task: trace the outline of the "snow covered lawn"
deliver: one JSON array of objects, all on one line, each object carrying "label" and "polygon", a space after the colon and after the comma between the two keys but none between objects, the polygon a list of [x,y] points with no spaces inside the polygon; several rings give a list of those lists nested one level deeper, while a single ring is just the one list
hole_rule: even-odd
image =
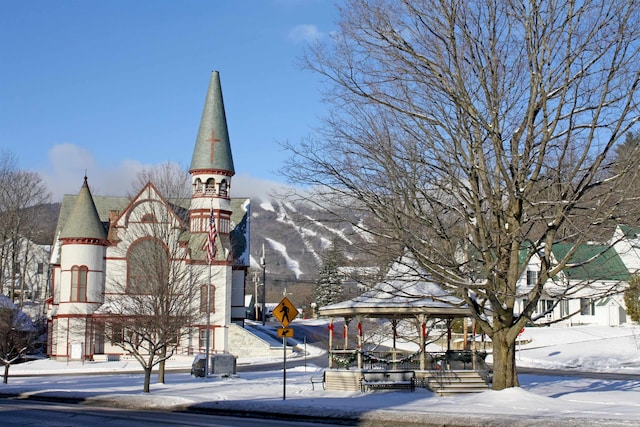
[{"label": "snow covered lawn", "polygon": [[[313,366],[286,369],[286,400],[283,400],[283,370],[243,373],[227,378],[195,378],[183,373],[167,373],[167,384],[152,384],[150,394],[141,393],[143,376],[137,373],[113,375],[67,375],[72,373],[98,371],[105,372],[138,369],[136,362],[69,362],[35,361],[11,367],[12,375],[58,373],[54,376],[11,377],[8,385],[0,385],[0,394],[52,396],[82,399],[84,403],[91,403],[154,409],[180,409],[197,408],[207,410],[225,409],[252,412],[284,412],[292,415],[368,419],[385,419],[390,422],[413,421],[448,423],[452,425],[551,425],[559,422],[563,425],[640,425],[640,356],[639,343],[640,329],[636,327],[576,327],[572,328],[528,328],[523,335],[532,341],[520,348],[517,362],[522,366],[619,373],[632,376],[624,379],[595,379],[584,376],[564,376],[520,375],[521,388],[459,396],[438,396],[425,389],[417,389],[414,393],[404,391],[346,392],[312,390],[310,376],[317,376],[321,369]],[[170,362],[173,368],[190,366],[191,359],[183,358]],[[247,360],[239,359],[238,364],[262,363],[261,359]]]}]

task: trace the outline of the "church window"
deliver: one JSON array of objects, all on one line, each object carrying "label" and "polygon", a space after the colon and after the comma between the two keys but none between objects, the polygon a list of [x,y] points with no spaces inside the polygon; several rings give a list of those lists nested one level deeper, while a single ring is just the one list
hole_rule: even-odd
[{"label": "church window", "polygon": [[87,286],[88,266],[73,266],[71,269],[71,291],[70,300],[77,302],[87,302]]},{"label": "church window", "polygon": [[207,288],[209,288],[209,312],[212,313],[214,312],[215,302],[215,287],[212,285],[207,286],[205,283],[205,285],[201,285],[200,290],[200,313],[206,313],[207,309]]},{"label": "church window", "polygon": [[[205,328],[200,328],[199,333],[199,348],[206,351],[207,339],[207,329]],[[209,347],[211,348],[215,348],[214,343],[214,334],[210,330],[209,337]]]},{"label": "church window", "polygon": [[196,178],[195,183],[195,192],[202,192],[202,186],[203,188],[202,182],[200,178]]},{"label": "church window", "polygon": [[215,179],[211,178],[208,178],[206,182],[206,190],[205,190],[207,194],[214,194],[215,192]]},{"label": "church window", "polygon": [[124,325],[121,323],[112,323],[111,328],[111,336],[110,338],[112,346],[114,344],[123,343],[124,341]]},{"label": "church window", "polygon": [[222,180],[219,186],[219,195],[225,197],[227,196],[227,182],[226,180]]},{"label": "church window", "polygon": [[153,223],[157,222],[155,215],[151,213],[147,213],[143,215],[141,219],[141,222],[146,223]]},{"label": "church window", "polygon": [[167,284],[169,275],[170,261],[167,251],[164,245],[160,240],[152,238],[147,238],[136,241],[130,248],[127,255],[127,293],[132,294],[152,294],[159,291]]}]

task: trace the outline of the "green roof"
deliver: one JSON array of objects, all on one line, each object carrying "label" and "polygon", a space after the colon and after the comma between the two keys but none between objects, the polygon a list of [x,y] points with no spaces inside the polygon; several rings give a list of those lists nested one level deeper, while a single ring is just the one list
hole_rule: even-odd
[{"label": "green roof", "polygon": [[[629,279],[629,273],[627,269],[617,253],[610,245],[594,244],[582,244],[576,250],[569,261],[570,266],[564,269],[564,273],[572,280],[620,280],[624,281]],[[553,245],[552,250],[554,255],[557,260],[561,260],[565,258],[574,245],[567,243],[559,243]]]},{"label": "green roof", "polygon": [[81,238],[106,239],[106,234],[105,229],[101,221],[88,186],[86,177],[78,195],[73,202],[72,206],[68,208],[68,216],[63,228],[61,223],[57,224],[61,227],[59,238]]},{"label": "green roof", "polygon": [[625,225],[619,225],[620,230],[622,231],[625,237],[630,238],[636,238],[634,237],[640,236],[640,227],[636,227]]}]

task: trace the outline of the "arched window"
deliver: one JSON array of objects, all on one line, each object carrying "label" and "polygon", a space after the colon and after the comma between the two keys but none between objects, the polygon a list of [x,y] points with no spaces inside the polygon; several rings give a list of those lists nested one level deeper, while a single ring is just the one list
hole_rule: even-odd
[{"label": "arched window", "polygon": [[195,192],[202,192],[202,186],[203,188],[202,182],[200,178],[196,178],[195,183]]},{"label": "arched window", "polygon": [[206,182],[206,187],[205,191],[207,194],[211,194],[215,192],[215,179],[213,178],[209,178]]},{"label": "arched window", "polygon": [[209,288],[209,312],[212,313],[214,312],[215,302],[215,288],[212,284],[208,286],[205,284],[200,287],[200,313],[206,313],[207,309],[207,287]]},{"label": "arched window", "polygon": [[167,283],[169,275],[169,256],[165,247],[159,239],[147,238],[136,241],[129,249],[127,256],[127,287],[126,292],[132,294],[152,294],[162,289]]},{"label": "arched window", "polygon": [[223,197],[226,197],[228,193],[228,185],[226,180],[222,180],[220,183],[219,188],[219,195]]},{"label": "arched window", "polygon": [[73,266],[71,269],[71,291],[70,300],[77,302],[87,302],[87,286],[88,266]]}]

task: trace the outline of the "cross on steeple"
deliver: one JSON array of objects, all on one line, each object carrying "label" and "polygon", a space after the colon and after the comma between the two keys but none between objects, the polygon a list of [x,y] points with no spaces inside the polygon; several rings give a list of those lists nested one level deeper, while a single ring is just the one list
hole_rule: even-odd
[{"label": "cross on steeple", "polygon": [[215,136],[215,130],[211,130],[211,137],[204,142],[208,142],[211,144],[210,155],[210,163],[212,164],[214,160],[214,144],[221,141],[220,139],[216,139]]}]

